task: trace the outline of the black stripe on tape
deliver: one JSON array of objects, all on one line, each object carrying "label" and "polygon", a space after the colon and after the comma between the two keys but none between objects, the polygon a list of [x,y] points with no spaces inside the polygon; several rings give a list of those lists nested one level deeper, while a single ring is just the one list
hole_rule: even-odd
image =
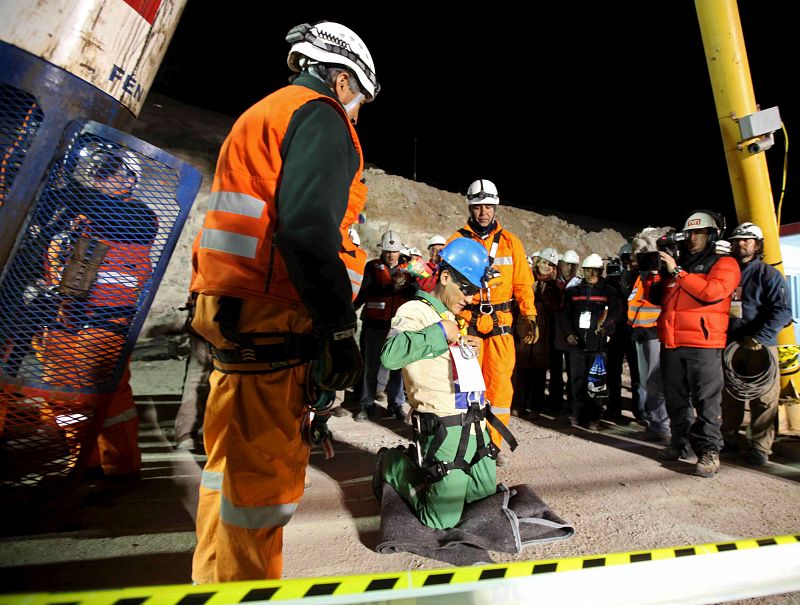
[{"label": "black stripe on tape", "polygon": [[195,593],[189,594],[185,596],[179,601],[178,601],[177,605],[203,605],[211,598],[216,595],[216,592],[206,592],[204,593]]},{"label": "black stripe on tape", "polygon": [[538,564],[534,565],[531,573],[533,574],[544,573],[557,572],[557,563],[545,563],[543,564]]},{"label": "black stripe on tape", "polygon": [[316,584],[312,585],[305,594],[305,597],[330,595],[334,593],[337,588],[341,585],[341,582],[330,583]]},{"label": "black stripe on tape", "polygon": [[723,543],[725,544],[720,544],[716,545],[717,550],[721,552],[725,551],[736,550],[738,549],[738,546],[734,543]]},{"label": "black stripe on tape", "polygon": [[585,559],[582,564],[582,568],[604,567],[606,563],[606,557],[601,558]]},{"label": "black stripe on tape", "polygon": [[496,568],[494,569],[487,569],[482,571],[480,575],[479,580],[483,580],[503,578],[505,577],[508,568]]},{"label": "black stripe on tape", "polygon": [[691,556],[697,554],[694,547],[689,547],[687,548],[674,549],[676,550],[674,552],[676,557]]},{"label": "black stripe on tape", "polygon": [[114,605],[140,605],[146,601],[151,597],[149,596],[145,596],[143,597],[129,598],[125,598],[115,601]]},{"label": "black stripe on tape", "polygon": [[252,589],[242,598],[240,602],[245,602],[267,600],[272,599],[279,589],[278,587],[271,587],[267,588],[256,588]]},{"label": "black stripe on tape", "polygon": [[441,574],[435,574],[428,577],[423,584],[423,586],[438,585],[443,584],[447,584],[451,582],[454,575],[453,573],[443,573]]},{"label": "black stripe on tape", "polygon": [[647,561],[652,561],[652,553],[647,552],[645,553],[641,553],[631,554],[629,557],[631,563]]},{"label": "black stripe on tape", "polygon": [[760,539],[756,541],[759,546],[763,546],[776,545],[777,543],[775,539],[773,538],[768,538],[766,539]]},{"label": "black stripe on tape", "polygon": [[388,590],[393,589],[399,580],[398,576],[394,578],[384,578],[371,580],[367,587],[366,587],[365,591]]}]

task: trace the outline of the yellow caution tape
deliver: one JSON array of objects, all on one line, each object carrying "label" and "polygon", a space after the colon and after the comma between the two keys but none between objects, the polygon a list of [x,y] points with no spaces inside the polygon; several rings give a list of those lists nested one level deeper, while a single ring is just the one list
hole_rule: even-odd
[{"label": "yellow caution tape", "polygon": [[[379,591],[399,591],[446,585],[463,587],[467,584],[491,580],[520,578],[534,575],[622,565],[646,561],[654,561],[781,545],[800,543],[800,534],[633,552],[549,560],[520,562],[419,571],[328,577],[232,582],[222,584],[154,586],[79,592],[15,594],[0,595],[0,605],[219,605],[257,601],[283,601],[325,596],[372,595],[380,599]],[[396,594],[384,595],[382,599],[403,597]]]}]

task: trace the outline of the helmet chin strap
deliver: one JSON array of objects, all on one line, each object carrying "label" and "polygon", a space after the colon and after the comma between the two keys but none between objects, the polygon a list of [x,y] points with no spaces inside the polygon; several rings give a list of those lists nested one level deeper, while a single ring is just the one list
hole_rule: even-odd
[{"label": "helmet chin strap", "polygon": [[344,106],[345,112],[349,112],[359,106],[359,105],[365,97],[361,92],[356,94],[353,100],[348,103]]}]

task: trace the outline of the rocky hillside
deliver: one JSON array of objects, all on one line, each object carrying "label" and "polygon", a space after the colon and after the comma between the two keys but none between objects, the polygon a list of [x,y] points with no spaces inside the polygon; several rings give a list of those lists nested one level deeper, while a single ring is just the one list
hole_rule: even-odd
[{"label": "rocky hillside", "polygon": [[[218,150],[233,121],[232,117],[196,109],[159,95],[151,94],[139,118],[130,129],[134,135],[167,151],[199,169],[204,176],[201,188],[160,287],[141,335],[147,337],[180,330],[185,315],[177,309],[185,303],[189,283],[191,244],[200,226],[205,210]],[[448,237],[466,222],[467,209],[463,194],[439,190],[423,183],[388,174],[376,167],[370,167],[365,174],[369,194],[365,212],[366,222],[358,227],[362,245],[372,257],[379,255],[378,244],[382,233],[391,228],[401,235],[405,244],[424,250],[428,237],[435,233]],[[593,251],[605,257],[614,255],[636,227],[541,208],[526,210],[503,204],[497,213],[500,223],[520,237],[528,253],[548,245],[562,251],[572,248],[583,257]],[[502,200],[502,184],[497,182]]]}]

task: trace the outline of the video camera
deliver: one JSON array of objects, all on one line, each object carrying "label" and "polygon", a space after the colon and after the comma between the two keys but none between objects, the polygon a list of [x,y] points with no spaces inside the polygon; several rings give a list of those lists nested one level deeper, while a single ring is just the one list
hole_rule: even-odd
[{"label": "video camera", "polygon": [[623,271],[622,263],[620,258],[616,257],[607,259],[606,272],[606,277],[613,277],[622,275]]},{"label": "video camera", "polygon": [[688,235],[683,231],[671,231],[657,240],[656,244],[658,249],[666,252],[678,261],[679,261],[680,251],[680,244],[686,240]]}]

